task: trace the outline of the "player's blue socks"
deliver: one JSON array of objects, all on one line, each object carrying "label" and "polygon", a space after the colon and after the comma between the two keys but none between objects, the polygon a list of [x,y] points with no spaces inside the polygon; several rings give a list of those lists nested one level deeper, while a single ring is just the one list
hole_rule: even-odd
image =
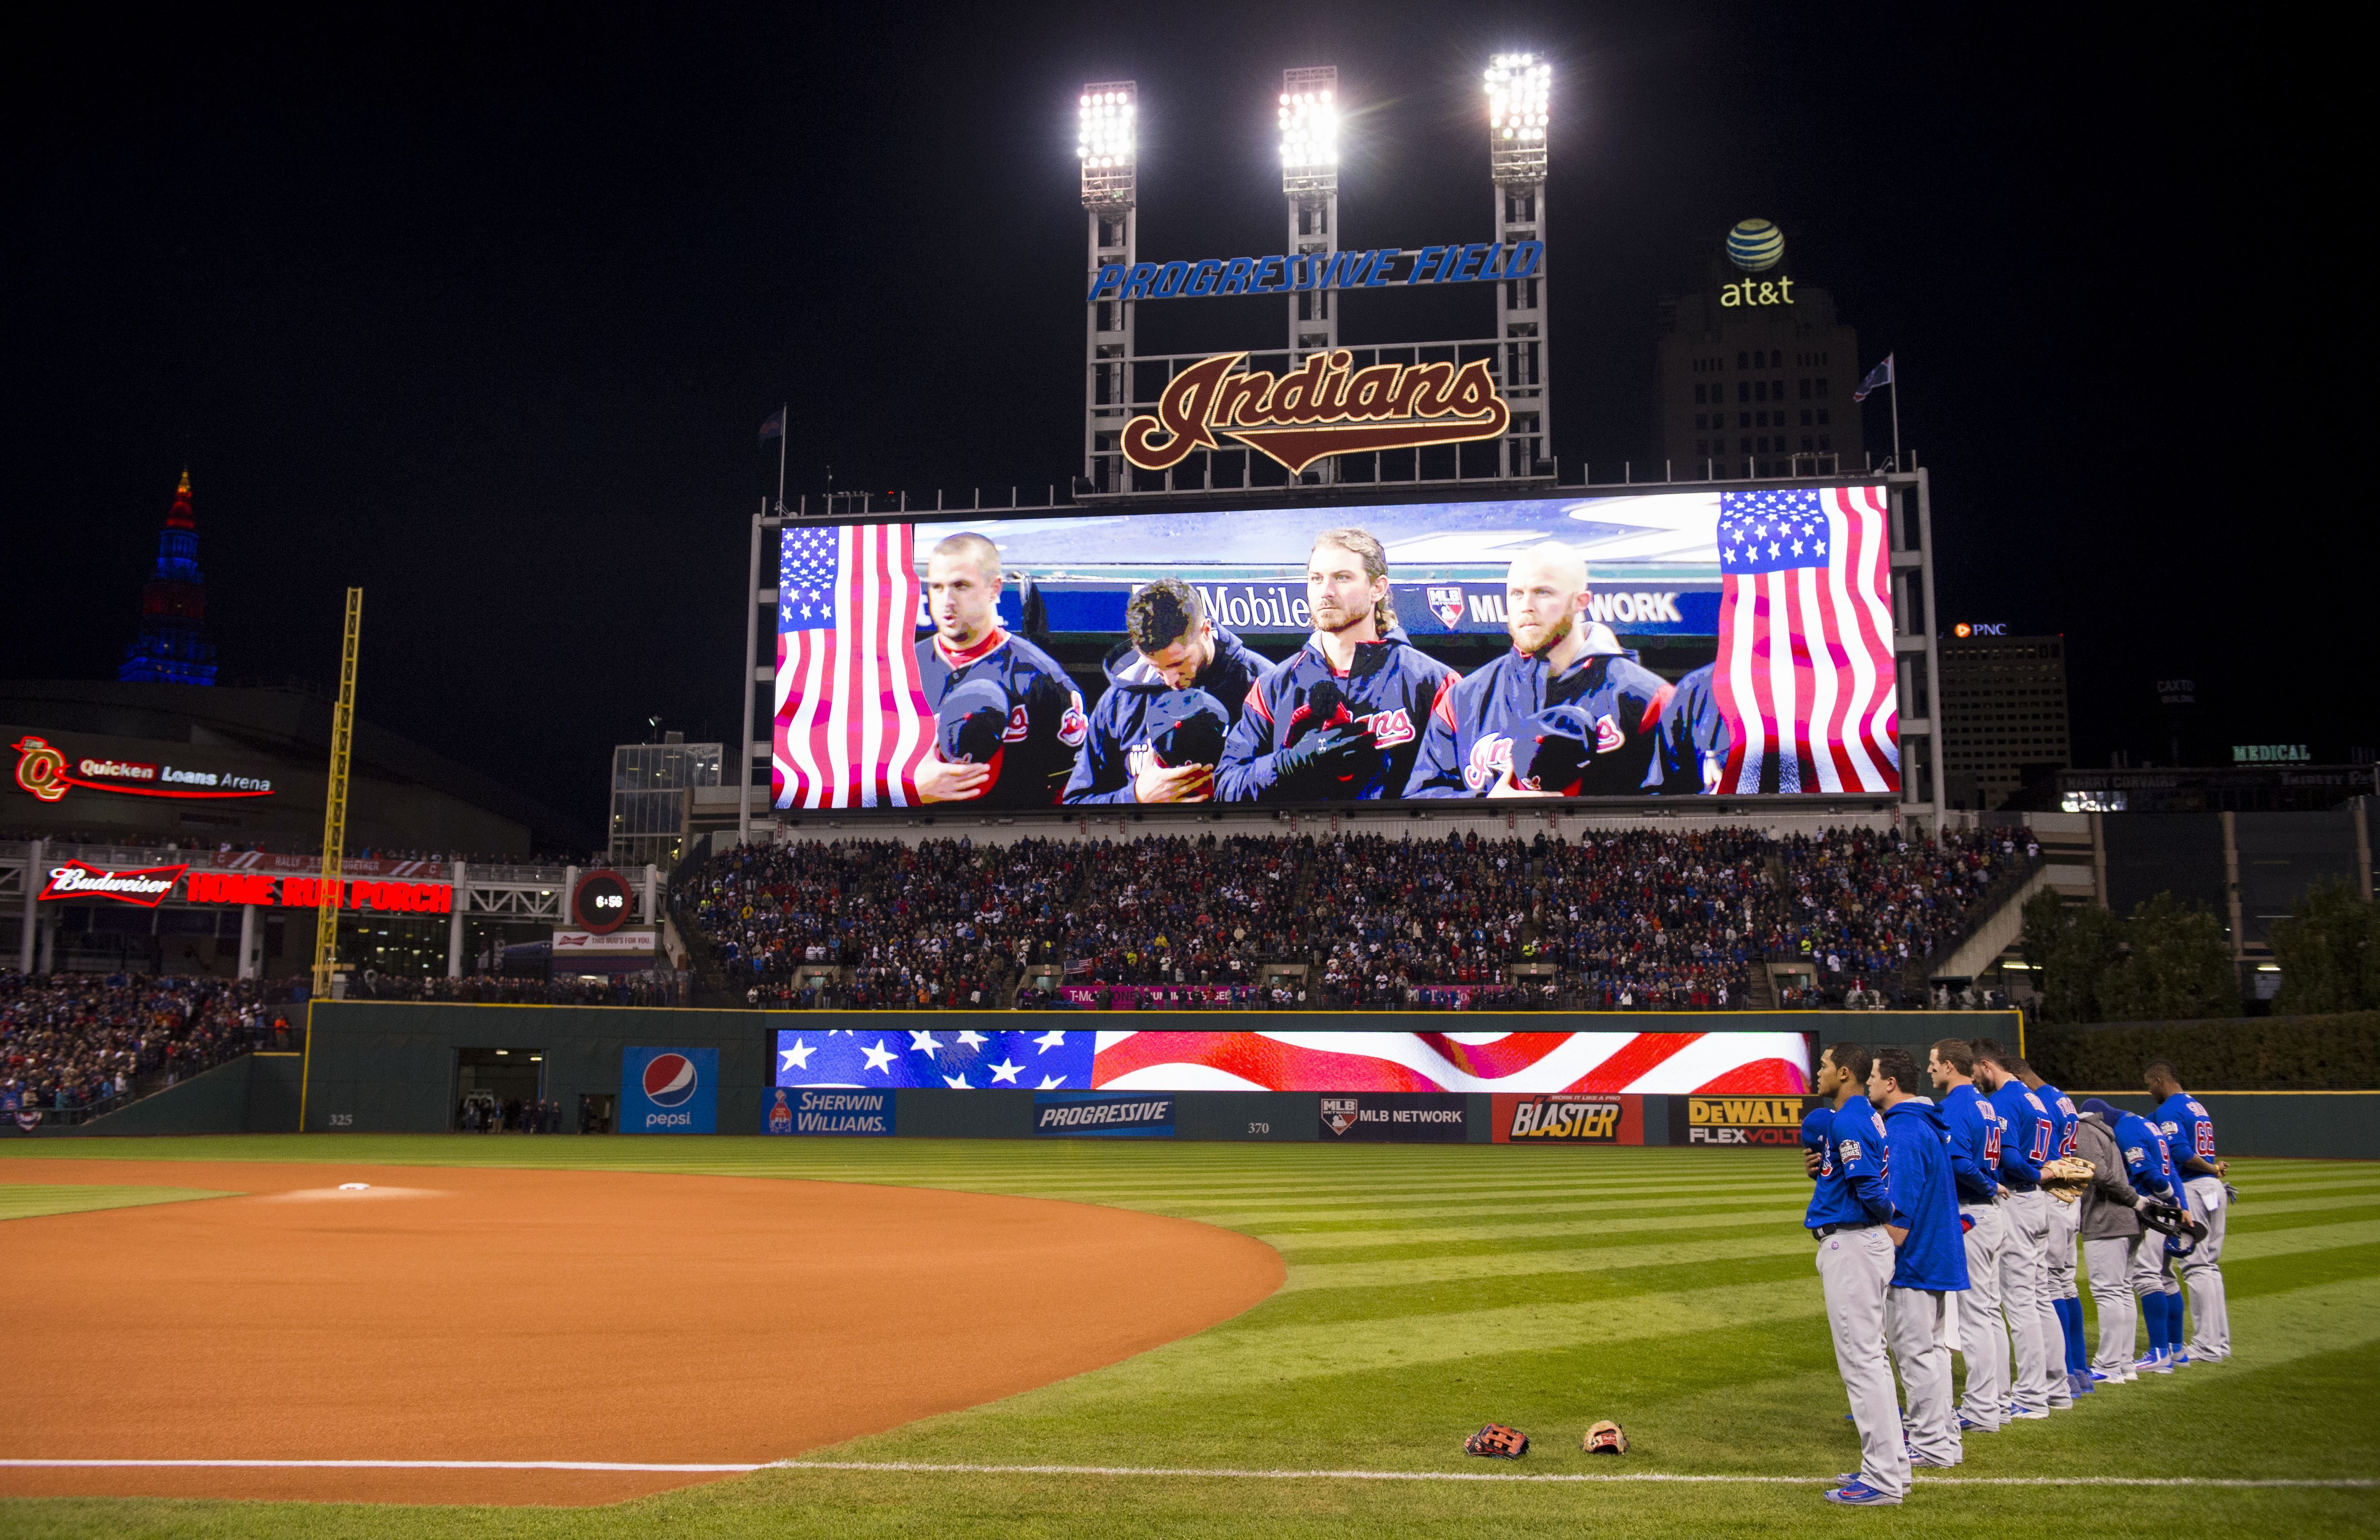
[{"label": "player's blue socks", "polygon": [[2140,1295],[2141,1314],[2148,1339],[2151,1357],[2162,1356],[2168,1346],[2165,1320],[2165,1297],[2161,1291],[2153,1291]]},{"label": "player's blue socks", "polygon": [[2067,1365],[2070,1373],[2081,1374],[2088,1372],[2088,1355],[2085,1350],[2085,1324],[2080,1298],[2064,1298],[2056,1302],[2065,1332]]}]

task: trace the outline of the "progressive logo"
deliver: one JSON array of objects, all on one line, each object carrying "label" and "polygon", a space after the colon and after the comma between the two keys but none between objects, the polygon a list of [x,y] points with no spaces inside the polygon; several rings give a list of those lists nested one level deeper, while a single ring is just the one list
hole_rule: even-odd
[{"label": "progressive logo", "polygon": [[696,1066],[686,1055],[673,1052],[659,1055],[648,1062],[643,1072],[643,1088],[646,1096],[655,1106],[667,1109],[683,1106],[694,1097],[698,1086]]}]

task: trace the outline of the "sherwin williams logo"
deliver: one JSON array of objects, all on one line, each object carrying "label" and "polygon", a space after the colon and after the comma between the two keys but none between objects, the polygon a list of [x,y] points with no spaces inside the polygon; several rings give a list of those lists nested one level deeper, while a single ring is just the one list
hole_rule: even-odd
[{"label": "sherwin williams logo", "polygon": [[656,1057],[648,1063],[643,1073],[643,1085],[646,1096],[656,1107],[676,1108],[690,1100],[698,1090],[698,1075],[693,1062],[682,1054],[665,1053]]}]

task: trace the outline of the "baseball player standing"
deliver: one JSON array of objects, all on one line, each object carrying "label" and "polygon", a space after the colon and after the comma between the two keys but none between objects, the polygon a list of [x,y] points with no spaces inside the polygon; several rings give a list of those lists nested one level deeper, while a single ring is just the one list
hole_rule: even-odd
[{"label": "baseball player standing", "polygon": [[[2080,1204],[2050,1200],[2045,1205],[2048,1227],[2046,1253],[2047,1293],[2045,1303],[2052,1312],[2057,1334],[2048,1338],[2054,1348],[2062,1340],[2064,1376],[2071,1394],[2088,1394],[2093,1388],[2085,1349],[2085,1331],[2077,1278]],[[2010,1068],[2041,1103],[2052,1125],[2052,1158],[2069,1158],[2075,1154],[2077,1110],[2065,1093],[2046,1082],[2023,1060],[2016,1060]]]},{"label": "baseball player standing", "polygon": [[1214,778],[1217,801],[1313,802],[1372,799],[1403,794],[1432,707],[1461,675],[1415,648],[1394,620],[1385,549],[1375,537],[1360,529],[1342,528],[1318,534],[1309,551],[1306,605],[1315,632],[1294,655],[1263,673],[1247,694],[1244,710],[1229,734]]},{"label": "baseball player standing", "polygon": [[1815,1182],[1804,1223],[1816,1243],[1816,1259],[1836,1356],[1863,1450],[1858,1475],[1827,1493],[1828,1501],[1852,1506],[1900,1505],[1908,1491],[1911,1466],[1892,1371],[1886,1353],[1887,1300],[1898,1260],[1887,1223],[1895,1217],[1888,1186],[1885,1124],[1863,1094],[1874,1062],[1866,1048],[1841,1042],[1823,1051],[1815,1086],[1833,1110],[1823,1145],[1805,1152],[1805,1167]]},{"label": "baseball player standing", "polygon": [[2040,1163],[2049,1159],[2053,1129],[2039,1100],[2010,1073],[1989,1038],[1975,1043],[1974,1083],[1988,1095],[2004,1123],[1999,1172],[2006,1222],[2001,1267],[2001,1302],[2013,1349],[2016,1373],[2010,1417],[2023,1420],[2046,1419],[2055,1401],[2071,1405],[2061,1376],[2052,1379],[2050,1345],[2044,1328],[2055,1316],[2042,1305],[2046,1289],[2046,1200],[2038,1186]]},{"label": "baseball player standing", "polygon": [[1888,1228],[1896,1248],[1896,1265],[1888,1295],[1887,1329],[1893,1358],[1898,1362],[1907,1401],[1907,1431],[1912,1465],[1952,1467],[1962,1460],[1962,1444],[1953,1402],[1950,1339],[1956,1329],[1954,1298],[1970,1285],[1958,1200],[1947,1146],[1950,1138],[1939,1109],[1930,1099],[1905,1088],[1925,1085],[1912,1055],[1904,1047],[1887,1046],[1875,1053],[1869,1084],[1870,1104],[1883,1108],[1888,1166],[1888,1187],[1895,1213]]},{"label": "baseball player standing", "polygon": [[1003,581],[997,546],[983,535],[959,532],[940,541],[929,555],[926,588],[936,634],[916,644],[921,681],[928,703],[939,709],[947,694],[962,685],[984,680],[1007,700],[1010,721],[1002,734],[1001,765],[953,763],[936,756],[923,762],[915,781],[922,802],[971,800],[990,807],[1049,807],[1057,802],[1088,729],[1080,695],[1060,664],[1042,649],[1001,626],[997,606]]},{"label": "baseball player standing", "polygon": [[2207,1235],[2178,1259],[2181,1282],[2187,1286],[2195,1333],[2178,1360],[2178,1367],[2192,1362],[2220,1362],[2230,1355],[2228,1307],[2219,1263],[2228,1219],[2227,1162],[2217,1158],[2213,1123],[2204,1107],[2182,1088],[2172,1062],[2159,1059],[2145,1066],[2143,1077],[2149,1093],[2160,1100],[2152,1119],[2166,1138],[2193,1215],[2207,1227]]},{"label": "baseball player standing", "polygon": [[1957,1190],[1959,1210],[1968,1226],[1963,1240],[1970,1290],[1959,1311],[1961,1351],[1966,1361],[1966,1387],[1961,1408],[1961,1431],[1998,1431],[2009,1406],[2010,1346],[2001,1317],[2000,1272],[2006,1229],[1998,1178],[2004,1128],[1997,1108],[1973,1085],[1973,1052],[1965,1041],[1949,1037],[1932,1046],[1928,1066],[1950,1141],[1948,1152]]},{"label": "baseball player standing", "polygon": [[2143,1231],[2136,1210],[2140,1195],[2123,1177],[2127,1167],[2107,1118],[2091,1108],[2105,1103],[2091,1103],[2078,1115],[2074,1153],[2095,1168],[2093,1182],[2076,1205],[2082,1254],[2099,1320],[2098,1345],[2089,1371],[2098,1380],[2120,1384],[2136,1377],[2132,1365],[2136,1309],[2129,1276]]},{"label": "baseball player standing", "polygon": [[[2131,1255],[2129,1273],[2149,1343],[2149,1352],[2129,1366],[2128,1379],[2143,1372],[2171,1374],[2175,1368],[2180,1340],[2180,1293],[2168,1294],[2172,1257],[2165,1248],[2165,1235],[2145,1227]],[[2139,1193],[2180,1205],[2186,1199],[2161,1132],[2151,1122],[2096,1097],[2084,1102],[2085,1111],[2096,1111],[2112,1124],[2113,1138],[2121,1155],[2130,1184]]]}]

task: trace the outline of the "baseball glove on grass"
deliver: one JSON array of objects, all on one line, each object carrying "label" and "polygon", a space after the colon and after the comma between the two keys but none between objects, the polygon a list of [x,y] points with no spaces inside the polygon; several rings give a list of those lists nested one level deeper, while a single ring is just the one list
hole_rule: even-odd
[{"label": "baseball glove on grass", "polygon": [[1518,1460],[1527,1452],[1530,1441],[1525,1434],[1506,1425],[1489,1423],[1465,1441],[1464,1451],[1471,1455]]},{"label": "baseball glove on grass", "polygon": [[2063,1157],[2047,1162],[2040,1170],[2040,1186],[2059,1201],[2070,1204],[2077,1201],[2095,1178],[2095,1168],[2090,1161],[2075,1157]]},{"label": "baseball glove on grass", "polygon": [[1583,1441],[1583,1449],[1589,1454],[1622,1455],[1628,1449],[1628,1440],[1621,1427],[1616,1422],[1606,1419],[1595,1423],[1587,1431]]}]

